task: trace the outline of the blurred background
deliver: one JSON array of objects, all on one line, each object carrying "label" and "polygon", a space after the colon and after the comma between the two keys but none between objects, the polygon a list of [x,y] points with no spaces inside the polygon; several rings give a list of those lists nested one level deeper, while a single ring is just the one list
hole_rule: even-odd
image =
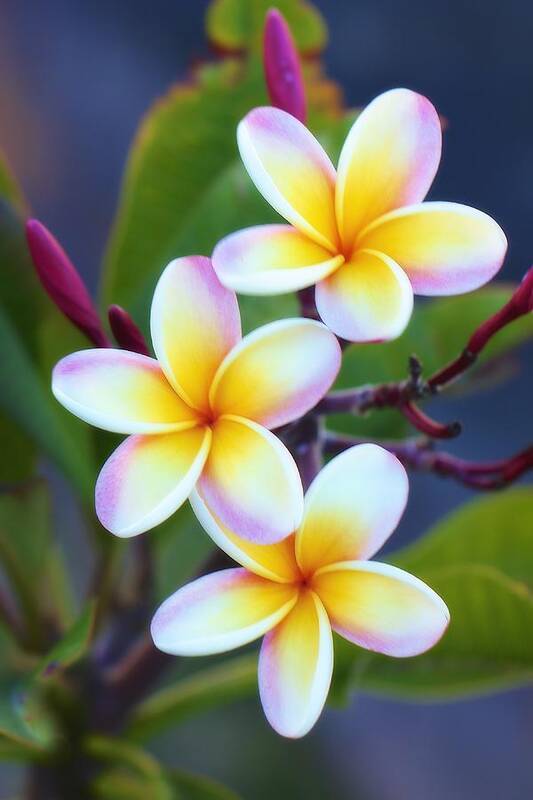
[{"label": "blurred background", "polygon": [[[3,0],[0,4],[0,143],[24,189],[34,212],[60,238],[92,289],[96,287],[98,267],[114,213],[128,147],[144,111],[175,80],[186,76],[188,65],[211,56],[203,29],[207,0],[54,0],[26,2]],[[432,193],[434,198],[468,203],[493,215],[507,232],[511,249],[501,279],[518,279],[533,260],[533,47],[533,4],[527,0],[446,0],[315,0],[330,28],[330,41],[325,57],[328,73],[344,87],[347,105],[362,105],[387,87],[406,86],[428,95],[448,122],[442,166]],[[311,735],[299,743],[282,740],[268,729],[256,701],[238,705],[186,724],[155,743],[156,752],[168,762],[217,777],[250,800],[273,798],[335,798],[339,800],[501,800],[521,800],[533,796],[533,690],[524,690],[448,705],[409,705],[359,696],[347,711],[328,710]],[[431,409],[438,418],[460,418],[465,432],[452,449],[470,458],[506,456],[520,447],[531,428],[531,349],[521,353],[522,371],[512,382],[479,396],[438,403]],[[429,476],[414,476],[410,504],[394,546],[420,535],[438,516],[468,499],[469,491]],[[0,799],[11,797],[19,785],[18,768],[1,766]]]}]

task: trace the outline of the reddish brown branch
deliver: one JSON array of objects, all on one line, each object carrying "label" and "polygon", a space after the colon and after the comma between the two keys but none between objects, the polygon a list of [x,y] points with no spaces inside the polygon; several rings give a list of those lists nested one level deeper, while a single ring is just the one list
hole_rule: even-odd
[{"label": "reddish brown branch", "polygon": [[427,415],[413,402],[409,401],[399,407],[400,411],[413,427],[431,438],[440,439],[444,439],[453,438],[459,435],[462,429],[461,424],[457,421],[447,424],[440,423],[434,420]]},{"label": "reddish brown branch", "polygon": [[517,319],[533,310],[533,266],[528,271],[508,302],[497,312],[477,328],[470,338],[465,348],[459,356],[428,379],[427,384],[429,391],[434,393],[455,380],[474,364],[479,355],[489,342],[501,329]]},{"label": "reddish brown branch", "polygon": [[[423,438],[415,438],[406,440],[377,442],[395,455],[408,468],[431,472],[444,477],[450,477],[469,487],[482,490],[498,489],[509,485],[533,467],[533,445],[509,458],[490,462],[477,462],[465,460],[447,452],[435,450],[431,441]],[[323,439],[324,452],[334,455],[365,441],[354,437],[329,433]]]}]

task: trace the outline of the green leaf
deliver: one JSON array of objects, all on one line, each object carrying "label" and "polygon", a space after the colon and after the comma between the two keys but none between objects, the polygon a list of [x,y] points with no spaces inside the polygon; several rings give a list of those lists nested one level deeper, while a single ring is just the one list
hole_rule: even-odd
[{"label": "green leaf", "polygon": [[[153,800],[174,800],[174,793],[167,779],[161,766],[154,757],[129,742],[116,738],[93,735],[85,741],[85,750],[87,754],[98,761],[109,762],[113,765],[113,770],[103,776],[104,780],[97,778],[93,786],[96,796],[116,800],[123,797],[128,799],[137,797],[136,788],[142,786],[145,792],[144,797]],[[129,788],[130,794],[121,793]],[[120,771],[114,768],[118,766],[122,767]]]},{"label": "green leaf", "polygon": [[23,347],[6,315],[0,310],[0,382],[2,389],[0,396],[0,409],[11,417],[19,426],[65,473],[73,482],[84,497],[88,498],[92,495],[93,473],[83,455],[74,449],[67,429],[57,412],[57,405],[49,390],[45,389],[33,364]]},{"label": "green leaf", "polygon": [[[209,39],[220,48],[233,51],[246,50],[253,48],[259,49],[261,45],[266,13],[274,5],[268,0],[214,0],[209,7],[207,15],[207,31]],[[318,11],[309,3],[298,0],[277,0],[275,6],[285,17],[290,26],[299,50],[303,53],[316,53],[324,48],[327,37],[327,31],[323,20]]]},{"label": "green leaf", "polygon": [[[247,225],[269,221],[276,218],[237,164],[236,128],[239,121],[254,106],[267,102],[261,60],[255,55],[244,59],[228,58],[217,64],[208,64],[194,71],[194,78],[185,85],[177,85],[149,111],[136,137],[128,160],[119,209],[106,255],[103,288],[104,303],[117,302],[129,309],[146,333],[148,326],[148,310],[155,283],[164,266],[173,258],[192,253],[209,254],[220,236]],[[310,91],[311,125],[320,133],[338,142],[337,129],[344,128],[345,119],[334,84],[324,81],[318,65],[306,70]],[[296,14],[309,18],[309,10],[294,1],[284,4],[296,8]],[[219,6],[211,12],[217,18],[225,10]]]},{"label": "green leaf", "polygon": [[531,534],[533,529],[533,489],[529,487],[519,487],[471,501],[432,527],[428,533],[418,541],[399,552],[396,559],[402,567],[416,574],[421,571],[473,564],[487,566],[498,570],[511,579],[524,583],[533,591],[533,543]]},{"label": "green leaf", "polygon": [[396,554],[394,563],[421,578],[441,595],[450,608],[451,620],[449,629],[441,641],[429,652],[415,658],[395,659],[369,653],[340,640],[336,642],[337,664],[332,701],[342,701],[350,687],[410,699],[433,700],[477,694],[533,681],[533,638],[531,634],[533,622],[533,556],[530,537],[533,519],[533,494],[530,489],[514,489],[504,494],[475,500],[448,517],[417,543]]},{"label": "green leaf", "polygon": [[91,601],[68,632],[60,639],[40,662],[32,674],[32,680],[47,679],[58,672],[66,669],[81,659],[88,651],[92,637],[95,618],[95,602]]},{"label": "green leaf", "polygon": [[8,579],[15,594],[26,625],[31,643],[39,646],[51,618],[61,622],[64,618],[62,603],[66,602],[60,591],[61,587],[69,596],[69,585],[62,559],[52,535],[50,500],[46,483],[38,478],[9,490],[0,491],[0,564]]},{"label": "green leaf", "polygon": [[7,750],[11,749],[20,752],[20,758],[39,758],[54,745],[56,737],[55,727],[39,697],[29,692],[12,678],[3,680],[0,684],[0,751],[4,744]]},{"label": "green leaf", "polygon": [[239,800],[239,796],[234,791],[207,777],[193,774],[180,770],[173,770],[169,775],[171,784],[177,793],[176,799],[181,798],[184,800]]},{"label": "green leaf", "polygon": [[127,733],[131,739],[142,740],[171,725],[176,724],[201,711],[205,711],[257,693],[257,654],[245,654],[200,670],[177,681],[173,685],[154,694],[138,706],[133,713]]}]

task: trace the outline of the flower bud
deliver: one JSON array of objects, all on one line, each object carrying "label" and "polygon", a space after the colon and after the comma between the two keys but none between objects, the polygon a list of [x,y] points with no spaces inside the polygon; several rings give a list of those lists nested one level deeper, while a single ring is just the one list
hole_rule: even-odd
[{"label": "flower bud", "polygon": [[108,316],[111,329],[117,342],[122,349],[138,353],[144,355],[149,355],[149,349],[142,333],[131,317],[125,309],[118,305],[110,305],[108,312]]},{"label": "flower bud", "polygon": [[96,347],[108,347],[109,342],[103,330],[99,317],[81,277],[58,242],[43,224],[33,218],[26,222],[26,237],[33,262],[39,278],[45,290],[53,302],[68,319],[85,334]]},{"label": "flower bud", "polygon": [[306,100],[301,68],[298,54],[288,24],[280,12],[276,9],[272,9],[267,12],[264,34],[264,70],[267,87],[270,99],[273,105],[291,114],[305,124],[306,120]]}]

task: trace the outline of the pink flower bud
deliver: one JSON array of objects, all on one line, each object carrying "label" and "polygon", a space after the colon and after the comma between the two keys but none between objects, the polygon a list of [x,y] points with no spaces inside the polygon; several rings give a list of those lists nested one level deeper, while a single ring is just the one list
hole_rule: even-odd
[{"label": "pink flower bud", "polygon": [[26,222],[26,237],[33,262],[39,278],[45,290],[53,302],[72,323],[81,330],[96,347],[109,347],[109,342],[102,328],[99,317],[81,277],[56,239],[39,221],[31,219]]},{"label": "pink flower bud", "polygon": [[273,105],[291,114],[305,124],[306,120],[306,104],[305,93],[299,57],[288,25],[281,13],[276,9],[272,9],[267,13],[264,34],[264,68],[267,87],[270,99]]},{"label": "pink flower bud", "polygon": [[149,349],[142,333],[126,310],[117,305],[110,305],[108,312],[108,316],[111,329],[116,340],[121,348],[144,355],[149,355]]}]

